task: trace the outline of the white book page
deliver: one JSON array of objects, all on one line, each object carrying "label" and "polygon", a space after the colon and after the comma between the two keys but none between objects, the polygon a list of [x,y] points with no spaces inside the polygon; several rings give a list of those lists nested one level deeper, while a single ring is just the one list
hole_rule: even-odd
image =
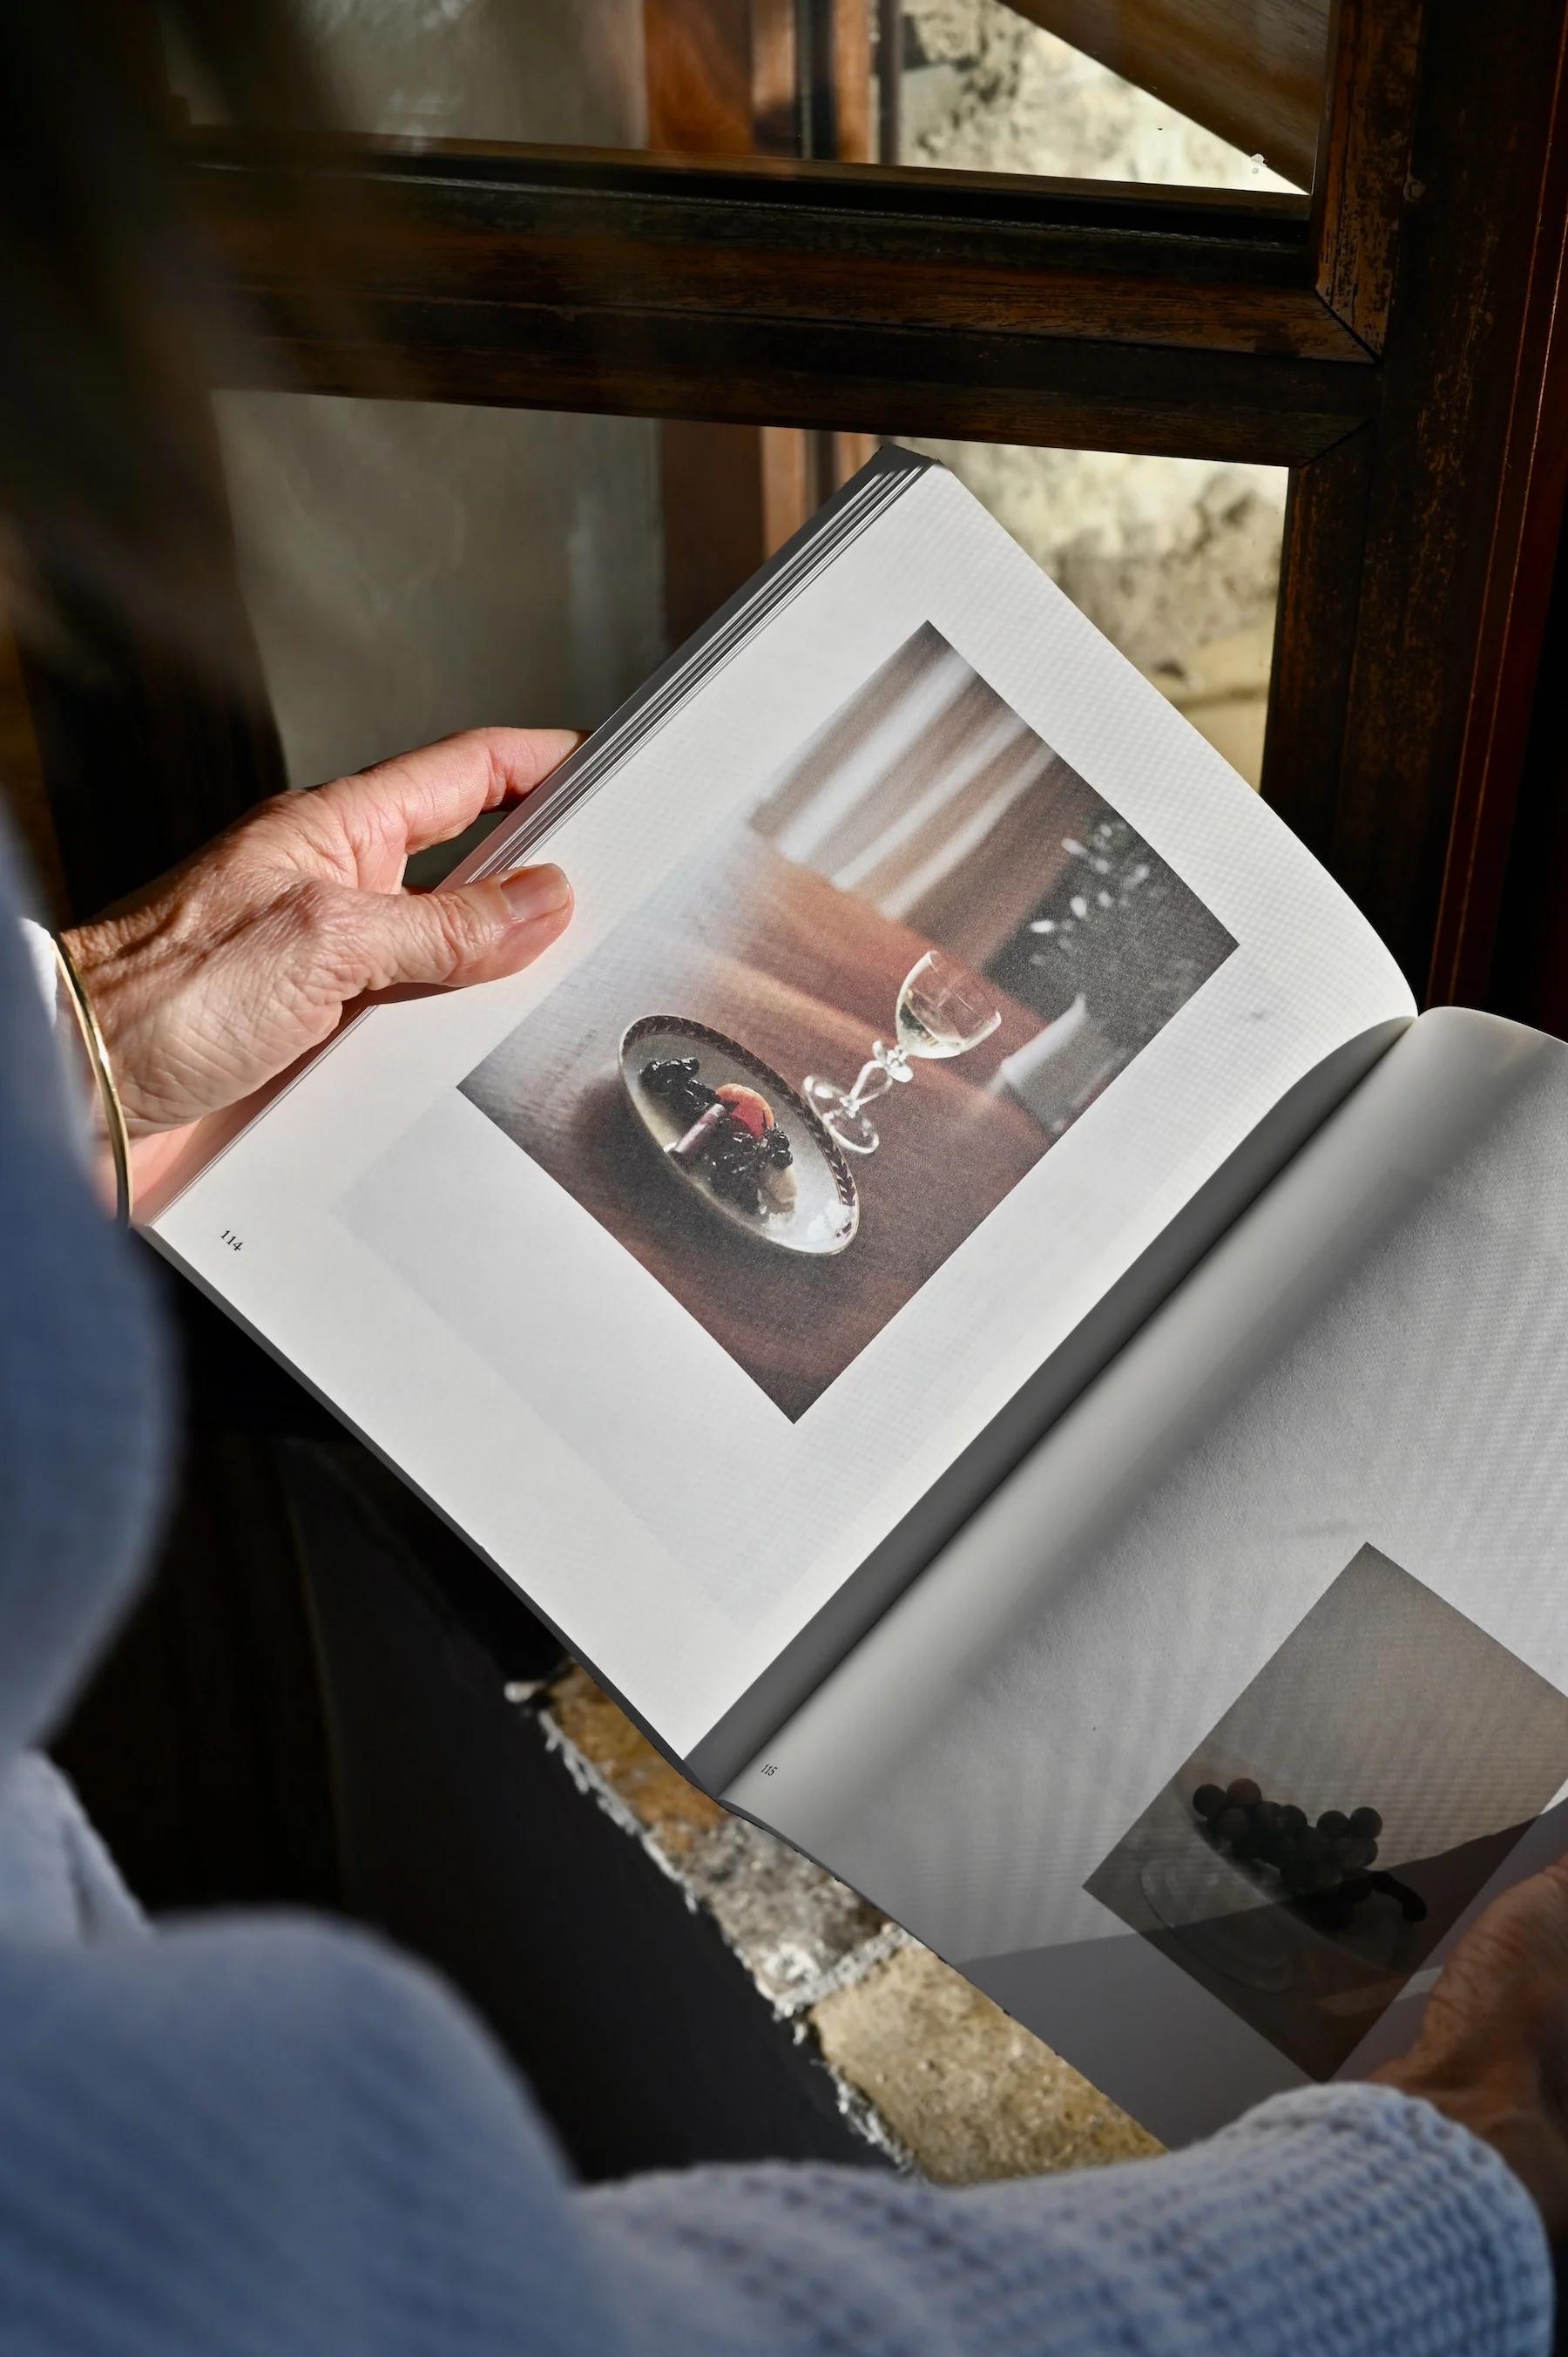
[{"label": "white book page", "polygon": [[[1406,2048],[1444,1956],[1498,1889],[1568,1847],[1568,1620],[1563,1609],[1563,1530],[1568,1520],[1568,1047],[1489,1017],[1447,1008],[1425,1014],[728,1793],[886,1908],[1169,2142],[1208,2131],[1274,2090],[1368,2071]],[[1240,1780],[1305,1822],[1367,1810],[1377,1855],[1327,1859],[1327,1888],[1215,1835],[1194,1797]]]},{"label": "white book page", "polygon": [[[1295,1082],[1350,1039],[1414,1011],[1396,966],[1337,888],[1208,745],[1118,656],[949,475],[933,470],[853,543],[549,838],[578,900],[569,934],[522,977],[374,1009],[153,1222],[156,1241],[291,1363],[503,1571],[673,1750],[692,1749]],[[847,1085],[893,1026],[905,976],[929,953],[963,986],[941,1003],[998,1018],[988,1035],[885,1083],[875,1151],[839,1158],[854,1178],[855,1232],[832,1254],[788,1249],[770,1213],[725,1224],[706,1175],[672,1172],[631,1113],[616,1054],[626,1025],[650,1015],[692,1018],[739,1045],[768,1072],[806,1202],[814,1132],[785,1103],[812,1071]]]}]

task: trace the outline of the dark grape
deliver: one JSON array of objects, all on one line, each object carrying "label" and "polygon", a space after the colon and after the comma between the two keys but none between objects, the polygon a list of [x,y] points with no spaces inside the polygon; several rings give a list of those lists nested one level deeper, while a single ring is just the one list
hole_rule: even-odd
[{"label": "dark grape", "polygon": [[1197,1788],[1192,1796],[1192,1805],[1196,1813],[1206,1820],[1213,1820],[1224,1806],[1226,1797],[1222,1788],[1213,1783],[1206,1783]]},{"label": "dark grape", "polygon": [[1317,1820],[1317,1830],[1332,1840],[1344,1839],[1350,1832],[1350,1820],[1342,1811],[1330,1809],[1321,1813]]},{"label": "dark grape", "polygon": [[1307,1830],[1308,1822],[1305,1811],[1295,1804],[1286,1803],[1282,1806],[1282,1818],[1287,1832],[1298,1835]]},{"label": "dark grape", "polygon": [[1261,1789],[1255,1781],[1250,1778],[1244,1777],[1233,1780],[1227,1788],[1227,1799],[1241,1807],[1250,1808],[1257,1803],[1262,1798]]},{"label": "dark grape", "polygon": [[1350,1830],[1358,1838],[1376,1840],[1383,1829],[1383,1822],[1379,1812],[1369,1806],[1360,1806],[1352,1812],[1349,1818]]},{"label": "dark grape", "polygon": [[1232,1844],[1245,1838],[1250,1831],[1250,1820],[1244,1808],[1230,1803],[1221,1810],[1213,1821],[1217,1832],[1225,1839]]}]

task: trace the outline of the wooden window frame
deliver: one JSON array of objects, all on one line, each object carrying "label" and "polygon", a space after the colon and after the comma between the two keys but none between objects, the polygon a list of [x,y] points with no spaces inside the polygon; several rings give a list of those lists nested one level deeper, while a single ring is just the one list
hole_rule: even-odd
[{"label": "wooden window frame", "polygon": [[271,190],[212,135],[188,141],[189,181],[244,328],[227,350],[223,382],[837,432],[914,434],[1284,463],[1292,471],[1262,791],[1353,894],[1428,998],[1486,998],[1568,471],[1561,304],[1568,162],[1563,101],[1565,0],[1518,0],[1481,36],[1456,0],[1337,0],[1314,199],[757,159],[741,163],[588,151],[349,140],[300,163],[348,228],[333,245],[342,305],[278,277]]},{"label": "wooden window frame", "polygon": [[[1292,469],[1263,791],[1358,899],[1425,996],[1493,1004],[1568,1032],[1568,962],[1556,917],[1568,856],[1562,733],[1535,688],[1550,608],[1551,663],[1568,654],[1568,582],[1557,554],[1568,470],[1568,340],[1562,327],[1568,161],[1562,101],[1566,0],[1512,0],[1481,25],[1455,0],[1337,0],[1313,201],[811,165],[348,141],[306,164],[345,227],[330,247],[344,301],[274,276],[276,188],[255,181],[215,137],[188,140],[186,167],[241,321],[220,382],[448,402],[606,411],[808,435],[905,433],[1283,462]],[[317,1836],[323,1776],[301,1703],[303,1629],[289,1620],[291,1540],[272,1506],[239,1573],[212,1530],[250,1526],[276,1478],[263,1436],[316,1412],[192,1292],[181,1298],[193,1401],[217,1404],[188,1450],[185,1513],[148,1614],[68,1734],[64,1754],[113,1836],[144,1840],[143,1891],[156,1901],[332,1894],[336,1874]],[[118,614],[82,618],[98,661],[89,675],[32,657],[28,685],[68,894],[79,911],[100,906],[211,832],[283,775],[237,598],[231,633],[249,683],[221,694]],[[173,1726],[188,1725],[190,1666],[261,1695],[256,1740],[233,1773],[156,1798]],[[1062,25],[1086,0],[1024,0],[1030,13]],[[767,77],[731,96],[757,127]],[[681,0],[690,14],[780,0]],[[762,482],[757,531],[772,531]]]}]

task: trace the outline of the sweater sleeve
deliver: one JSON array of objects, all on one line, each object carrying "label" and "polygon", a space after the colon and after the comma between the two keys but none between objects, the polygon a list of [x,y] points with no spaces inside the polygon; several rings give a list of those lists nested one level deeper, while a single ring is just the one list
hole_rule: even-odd
[{"label": "sweater sleeve", "polygon": [[1168,2158],[958,2192],[856,2172],[778,2168],[648,2180],[584,2201],[612,2250],[621,2296],[647,2335],[683,2312],[690,2357],[742,2350],[780,2357],[840,2349],[865,2357],[1543,2357],[1552,2341],[1552,2279],[1544,2230],[1524,2189],[1493,2151],[1424,2104],[1376,2086],[1343,2086],[1274,2098],[1215,2139]]},{"label": "sweater sleeve", "polygon": [[694,2171],[587,2193],[572,2187],[524,2094],[477,2027],[428,1975],[363,1942],[312,1928],[233,1922],[91,1947],[0,1946],[0,2348],[34,2357],[1547,2357],[1552,2294],[1544,2235],[1526,2192],[1493,2153],[1424,2105],[1382,2089],[1323,2091],[1275,2100],[1217,2139],[1178,2158],[957,2192],[869,2170],[789,2166]]}]

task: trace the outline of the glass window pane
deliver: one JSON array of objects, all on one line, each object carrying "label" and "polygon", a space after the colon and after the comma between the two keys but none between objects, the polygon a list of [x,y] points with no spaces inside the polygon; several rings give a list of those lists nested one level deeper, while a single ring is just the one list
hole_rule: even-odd
[{"label": "glass window pane", "polygon": [[[1305,187],[1321,110],[1329,0],[534,0],[525,8],[505,0],[309,0],[304,12],[337,85],[342,119],[354,129],[412,137],[635,148],[704,156],[774,155],[1247,189]],[[177,69],[175,79],[199,122],[209,112]]]},{"label": "glass window pane", "polygon": [[647,420],[259,393],[220,395],[217,406],[246,586],[294,783],[309,784],[468,725],[539,722],[591,727],[641,681],[664,651],[660,428]]},{"label": "glass window pane", "polygon": [[[467,725],[494,722],[594,726],[876,446],[870,436],[270,393],[223,395],[219,408],[244,576],[294,782],[305,785]],[[919,446],[943,459],[1092,619],[1254,783],[1259,772],[1283,515],[1284,470],[1104,452],[936,442]]]}]

